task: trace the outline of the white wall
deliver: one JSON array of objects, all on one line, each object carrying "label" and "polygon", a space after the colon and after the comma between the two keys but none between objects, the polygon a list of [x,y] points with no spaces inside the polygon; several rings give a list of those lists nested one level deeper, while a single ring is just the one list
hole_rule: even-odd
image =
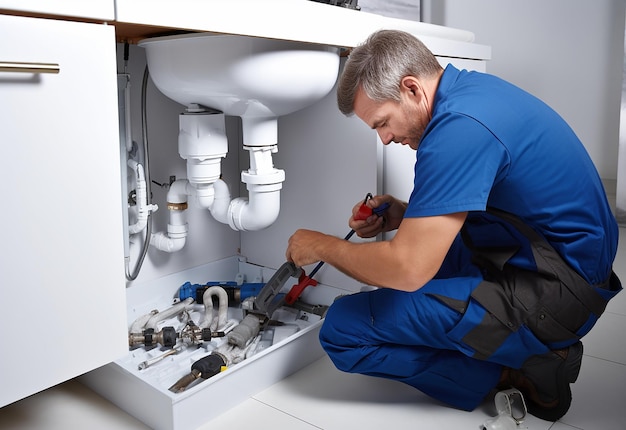
[{"label": "white wall", "polygon": [[381,15],[391,17],[417,21],[420,21],[420,2],[413,0],[359,0],[358,3],[362,11]]},{"label": "white wall", "polygon": [[547,102],[566,119],[584,143],[602,177],[610,183],[616,180],[623,48],[625,1],[619,0],[423,0],[424,21],[472,31],[478,43],[492,46],[492,58],[487,67],[488,72],[499,76],[523,88]]},{"label": "white wall", "polygon": [[[184,248],[180,252],[169,254],[150,247],[136,282],[143,282],[237,254],[240,245],[239,233],[214,220],[208,211],[197,208],[190,204],[191,208],[186,211],[189,225],[189,234]],[[178,115],[184,111],[183,106],[165,97],[149,80],[147,90],[147,117],[151,179],[160,183],[168,182],[169,176],[173,175],[180,179],[186,178],[186,163],[178,154]],[[132,138],[141,148],[142,144],[141,117],[141,91],[143,75],[146,63],[144,49],[131,44],[127,71],[130,75],[131,85],[131,122]],[[226,181],[234,186],[232,193],[237,195],[239,179],[239,129],[234,117],[227,120],[227,132],[229,140],[229,152],[222,164],[222,173]],[[167,191],[152,183],[152,202],[160,207],[152,216],[153,232],[166,231],[169,218],[166,202]],[[132,246],[131,265],[134,269],[140,250],[140,246]],[[118,43],[118,72],[124,71],[122,58],[123,46]]]}]

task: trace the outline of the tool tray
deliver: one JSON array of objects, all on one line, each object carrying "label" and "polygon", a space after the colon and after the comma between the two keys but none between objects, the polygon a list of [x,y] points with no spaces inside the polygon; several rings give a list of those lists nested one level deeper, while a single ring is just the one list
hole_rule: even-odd
[{"label": "tool tray", "polygon": [[[169,391],[169,387],[190,372],[192,364],[227,342],[225,337],[217,337],[198,346],[191,346],[144,369],[139,368],[140,363],[165,353],[160,345],[150,348],[141,346],[129,350],[128,354],[116,361],[82,376],[81,381],[95,391],[152,428],[172,430],[197,428],[225,411],[323,356],[323,351],[317,339],[322,318],[318,315],[288,307],[281,307],[271,317],[276,322],[260,333],[260,339],[242,361],[207,379],[198,379],[183,392],[177,393]],[[240,257],[232,257],[131,287],[127,292],[129,326],[138,318],[156,309],[160,311],[167,309],[176,301],[178,289],[186,282],[202,284],[211,281],[228,281],[242,276],[250,281],[261,279],[264,283],[272,277],[274,270],[250,264]],[[346,291],[322,284],[306,289],[301,297],[304,302],[315,305],[329,305]],[[189,311],[189,316],[198,326],[204,316],[204,305],[195,304]],[[246,313],[242,308],[230,306],[227,318],[241,320]],[[172,326],[178,328],[183,324],[176,316],[158,323],[158,327]],[[292,282],[286,282],[283,292],[287,292],[298,280],[294,277]],[[272,332],[273,341],[269,341],[268,331]]]}]

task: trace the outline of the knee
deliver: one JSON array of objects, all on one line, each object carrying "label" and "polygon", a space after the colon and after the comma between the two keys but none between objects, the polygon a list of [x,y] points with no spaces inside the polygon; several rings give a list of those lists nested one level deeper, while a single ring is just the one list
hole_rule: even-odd
[{"label": "knee", "polygon": [[324,318],[319,334],[319,339],[323,348],[328,352],[328,348],[334,346],[342,340],[342,336],[338,335],[338,330],[342,327],[340,307],[336,301],[332,306],[330,306]]},{"label": "knee", "polygon": [[353,367],[360,357],[359,349],[365,340],[360,337],[358,333],[358,319],[354,319],[355,305],[351,295],[338,300],[329,308],[319,333],[319,340],[322,347],[336,367],[341,371],[350,372]]}]

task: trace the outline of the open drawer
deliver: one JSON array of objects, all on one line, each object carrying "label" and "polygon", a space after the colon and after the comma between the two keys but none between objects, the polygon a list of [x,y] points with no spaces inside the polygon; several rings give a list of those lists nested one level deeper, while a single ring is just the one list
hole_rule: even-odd
[{"label": "open drawer", "polygon": [[[206,380],[199,378],[184,391],[177,393],[168,390],[175,382],[189,373],[194,362],[224,347],[225,338],[214,338],[199,345],[192,345],[143,369],[142,363],[164,354],[167,350],[159,345],[153,348],[135,347],[124,357],[82,376],[81,381],[98,393],[151,427],[157,429],[194,429],[257,393],[321,357],[323,353],[318,338],[323,312],[302,310],[292,307],[282,307],[275,312],[272,319],[276,321],[261,331],[256,339],[248,344],[247,355],[240,361]],[[202,284],[240,279],[265,282],[273,275],[273,270],[250,264],[240,257],[233,257],[134,286],[128,290],[128,318],[129,324],[156,308],[161,312],[177,301],[179,288],[186,283]],[[302,302],[324,308],[346,291],[321,284],[306,289],[300,298]],[[188,311],[188,317],[200,326],[204,317],[204,305],[194,304]],[[159,323],[158,330],[165,326],[181,327],[186,323],[175,316]],[[241,320],[245,313],[240,306],[230,306],[228,314],[229,319]],[[284,288],[285,293],[297,280],[293,277],[294,282],[287,281]]]}]

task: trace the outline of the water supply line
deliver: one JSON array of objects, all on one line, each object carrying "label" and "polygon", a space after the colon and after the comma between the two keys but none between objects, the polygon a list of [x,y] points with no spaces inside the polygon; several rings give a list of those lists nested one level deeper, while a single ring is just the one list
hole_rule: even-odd
[{"label": "water supply line", "polygon": [[[144,166],[146,190],[146,205],[151,206],[151,184],[149,162],[147,123],[147,109],[146,105],[147,91],[147,84],[149,76],[148,66],[145,66],[141,91],[141,110],[142,140],[144,152]],[[152,230],[151,221],[151,210],[146,221],[146,233],[141,252],[135,265],[134,269],[130,270],[130,256],[125,257],[125,274],[127,280],[132,281],[136,279],[139,274],[149,247],[149,243]]]},{"label": "water supply line", "polygon": [[150,214],[158,209],[158,205],[148,204],[147,196],[147,189],[143,165],[130,158],[127,163],[134,173],[135,181],[135,196],[137,211],[137,221],[133,224],[129,225],[128,230],[129,235],[138,234],[146,228],[148,219]]}]

